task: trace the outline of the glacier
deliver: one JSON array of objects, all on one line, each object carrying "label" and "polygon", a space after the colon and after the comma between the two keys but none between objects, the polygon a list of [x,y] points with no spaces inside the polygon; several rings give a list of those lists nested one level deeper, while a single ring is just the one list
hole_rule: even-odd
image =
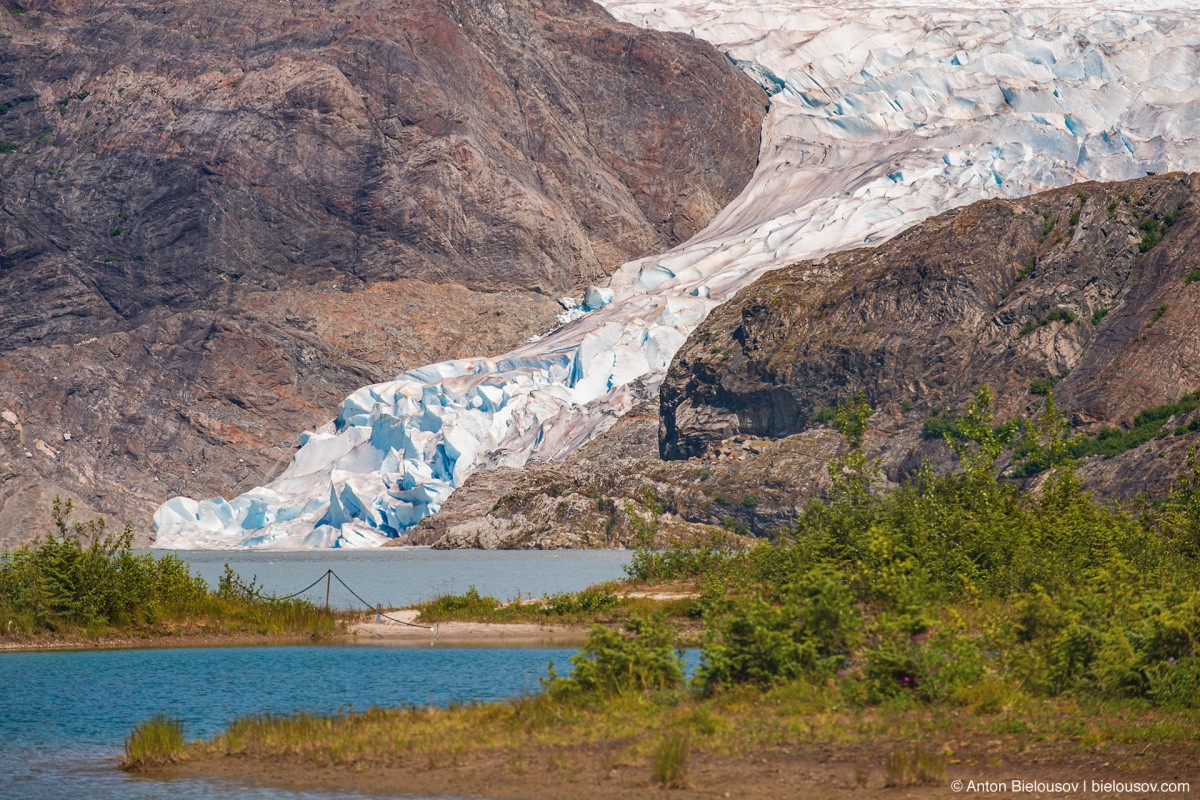
[{"label": "glacier", "polygon": [[613,16],[639,26],[692,34],[715,44],[771,95],[757,170],[743,192],[700,233],[672,251],[623,264],[605,285],[592,287],[561,316],[562,327],[503,356],[443,362],[408,371],[393,381],[364,387],[344,399],[333,422],[303,435],[293,461],[279,477],[232,500],[173,498],[155,512],[156,548],[301,548],[374,546],[402,534],[441,505],[475,469],[560,458],[609,427],[632,406],[654,394],[674,353],[707,312],[768,270],[842,249],[877,243],[932,215],[985,198],[1020,196],[1085,180],[1123,180],[1154,172],[1200,169],[1200,17],[1196,0],[1043,0],[1035,5],[967,0],[955,4],[866,0],[849,5],[807,1],[602,0]]}]

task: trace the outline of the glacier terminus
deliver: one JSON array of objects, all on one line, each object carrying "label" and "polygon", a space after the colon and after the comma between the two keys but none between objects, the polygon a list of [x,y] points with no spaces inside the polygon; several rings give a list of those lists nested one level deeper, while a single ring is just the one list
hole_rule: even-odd
[{"label": "glacier terminus", "polygon": [[716,44],[771,94],[757,171],[742,193],[699,234],[670,252],[626,263],[602,286],[592,287],[560,328],[501,357],[454,360],[411,370],[392,381],[361,388],[344,400],[332,422],[302,436],[292,463],[279,477],[232,500],[173,498],[154,515],[158,548],[301,548],[374,546],[402,535],[439,506],[476,469],[560,458],[609,427],[620,415],[655,392],[672,357],[705,314],[765,271],[842,249],[877,243],[932,215],[981,199],[1018,196],[1086,180],[1123,180],[1154,172],[1200,169],[1200,6],[1191,0],[998,2],[828,3],[796,1],[605,0],[611,14],[634,25],[688,33]]}]

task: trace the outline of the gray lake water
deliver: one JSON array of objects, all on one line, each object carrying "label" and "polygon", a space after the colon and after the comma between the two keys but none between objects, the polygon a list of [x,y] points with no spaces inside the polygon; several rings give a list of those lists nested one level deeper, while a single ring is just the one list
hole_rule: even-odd
[{"label": "gray lake water", "polygon": [[[425,548],[382,548],[366,550],[280,551],[181,551],[175,552],[214,587],[227,562],[247,580],[256,575],[266,591],[282,596],[297,592],[319,578],[330,568],[369,604],[382,603],[385,607],[410,605],[443,594],[460,594],[473,585],[481,592],[507,601],[519,595],[527,598],[583,589],[590,585],[624,577],[623,566],[629,562],[632,552],[621,550],[557,551],[442,551]],[[362,608],[361,604],[334,579],[330,591],[330,604],[339,609]],[[319,604],[325,603],[325,581],[302,595]]]}]

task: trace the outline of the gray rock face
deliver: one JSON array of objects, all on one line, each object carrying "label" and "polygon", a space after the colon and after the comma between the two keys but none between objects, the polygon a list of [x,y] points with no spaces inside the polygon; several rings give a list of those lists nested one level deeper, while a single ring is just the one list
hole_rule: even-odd
[{"label": "gray rock face", "polygon": [[[178,3],[31,1],[0,20],[0,406],[19,414],[23,429],[1,423],[0,529],[33,484],[78,495],[98,510],[146,525],[144,513],[173,493],[228,492],[263,480],[303,428],[323,419],[349,390],[419,364],[451,356],[500,352],[553,323],[552,294],[578,291],[628,259],[671,246],[697,230],[741,189],[755,167],[765,95],[713,48],[685,37],[636,30],[584,0],[494,2]],[[54,456],[27,448],[57,436]]]},{"label": "gray rock face", "polygon": [[[1079,431],[1093,432],[1102,425],[1128,426],[1140,410],[1174,401],[1200,387],[1200,282],[1190,278],[1200,252],[1200,220],[1195,199],[1200,177],[1172,174],[1115,184],[1085,183],[1011,202],[987,201],[939,216],[877,248],[856,250],[768,274],[713,313],[680,350],[661,389],[660,453],[669,460],[702,456],[733,435],[781,438],[806,429],[817,411],[864,390],[887,423],[889,438],[877,446],[895,477],[924,457],[943,458],[941,442],[920,440],[921,425],[938,407],[960,408],[981,383],[993,386],[1000,418],[1034,411],[1042,400],[1031,392],[1034,382],[1054,383],[1056,400]],[[1161,470],[1138,470],[1094,463],[1086,466],[1098,489],[1122,494],[1163,491]],[[1150,444],[1122,456],[1119,464],[1157,457],[1164,446]],[[1165,448],[1175,469],[1186,435]]]}]

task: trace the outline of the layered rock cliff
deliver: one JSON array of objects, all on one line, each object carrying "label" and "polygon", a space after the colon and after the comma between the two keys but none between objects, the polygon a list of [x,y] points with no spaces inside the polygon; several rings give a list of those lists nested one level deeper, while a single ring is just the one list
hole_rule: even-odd
[{"label": "layered rock cliff", "polygon": [[51,494],[72,494],[95,510],[147,524],[150,509],[174,493],[219,492],[264,481],[293,450],[296,433],[329,417],[335,404],[352,389],[443,358],[503,351],[554,324],[554,294],[578,292],[626,260],[675,245],[703,226],[747,182],[756,162],[765,95],[713,48],[683,36],[636,30],[584,0],[494,2],[174,3],[81,1],[14,4],[0,21],[0,403],[16,422],[0,421],[0,529],[5,537],[23,537]]},{"label": "layered rock cliff", "polygon": [[[533,465],[519,476],[477,474],[420,530],[441,546],[523,547],[556,544],[628,543],[635,533],[634,516],[666,533],[702,532],[708,526],[764,536],[785,525],[828,485],[827,462],[845,447],[821,412],[864,391],[875,409],[866,439],[869,456],[880,460],[887,480],[895,483],[926,460],[943,470],[955,463],[939,432],[984,382],[993,387],[999,419],[1037,413],[1050,387],[1077,435],[1117,438],[1135,429],[1143,412],[1166,407],[1200,390],[1200,176],[1175,173],[1121,183],[1084,183],[1014,201],[986,201],[930,219],[881,246],[836,254],[767,274],[711,314],[680,349],[661,388],[661,424],[652,407],[564,462]],[[1200,408],[1188,403],[1161,415],[1164,423],[1140,445],[1133,436],[1111,455],[1086,456],[1080,473],[1090,487],[1106,496],[1163,495],[1200,439]],[[470,519],[460,513],[475,494],[477,509]]]}]

